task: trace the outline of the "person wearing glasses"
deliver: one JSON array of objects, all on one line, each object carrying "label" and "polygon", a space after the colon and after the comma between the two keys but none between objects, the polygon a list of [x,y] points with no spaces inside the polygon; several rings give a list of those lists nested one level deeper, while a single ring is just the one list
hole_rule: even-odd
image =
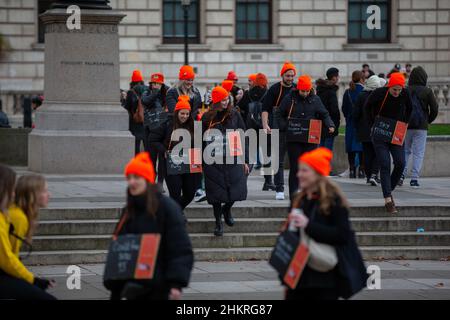
[{"label": "person wearing glasses", "polygon": [[[33,233],[38,210],[48,202],[48,193],[45,181],[42,177],[37,178],[36,176],[30,177],[26,176],[19,179],[16,190],[14,189],[16,184],[16,175],[14,171],[8,167],[0,165],[0,299],[31,300],[53,300],[56,298],[46,292],[47,289],[53,286],[54,282],[47,279],[37,277],[26,268],[19,258],[19,253],[22,243],[28,243]],[[19,204],[13,204],[14,199],[20,199]],[[29,187],[42,185],[42,189],[37,187],[35,188]],[[30,218],[31,213],[34,217]]]}]

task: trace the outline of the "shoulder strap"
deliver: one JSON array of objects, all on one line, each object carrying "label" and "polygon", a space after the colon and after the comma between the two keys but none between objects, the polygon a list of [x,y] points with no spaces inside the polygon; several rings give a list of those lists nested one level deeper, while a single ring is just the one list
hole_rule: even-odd
[{"label": "shoulder strap", "polygon": [[275,106],[278,106],[279,104],[279,103],[283,89],[283,86],[281,81],[279,82],[280,84],[280,89],[279,93]]},{"label": "shoulder strap", "polygon": [[113,234],[113,239],[116,240],[119,234],[123,227],[123,226],[128,219],[128,210],[127,212],[125,208],[122,211],[122,215],[119,221]]},{"label": "shoulder strap", "polygon": [[291,117],[291,115],[294,104],[294,99],[292,96],[292,100],[289,113],[288,117],[288,121]]},{"label": "shoulder strap", "polygon": [[389,89],[388,89],[385,96],[383,101],[379,110],[378,114],[379,116],[384,106],[389,93]]}]

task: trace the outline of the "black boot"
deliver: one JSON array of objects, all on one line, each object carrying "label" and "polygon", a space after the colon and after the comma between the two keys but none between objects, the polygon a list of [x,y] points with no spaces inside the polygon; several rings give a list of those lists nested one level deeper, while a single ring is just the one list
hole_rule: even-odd
[{"label": "black boot", "polygon": [[276,189],[276,187],[272,181],[272,180],[271,176],[265,176],[265,181],[263,186],[262,191],[275,191]]},{"label": "black boot", "polygon": [[352,179],[356,179],[356,171],[354,167],[352,168],[351,166],[350,171],[349,178]]},{"label": "black boot", "polygon": [[235,224],[234,219],[232,216],[231,211],[231,207],[226,204],[222,207],[222,211],[224,218],[225,224],[231,227]]},{"label": "black boot", "polygon": [[367,177],[366,176],[363,169],[362,169],[360,165],[358,168],[358,177],[359,179],[363,179]]},{"label": "black boot", "polygon": [[223,229],[222,214],[221,210],[217,210],[220,212],[214,212],[215,218],[215,226],[214,235],[217,236],[223,236]]}]

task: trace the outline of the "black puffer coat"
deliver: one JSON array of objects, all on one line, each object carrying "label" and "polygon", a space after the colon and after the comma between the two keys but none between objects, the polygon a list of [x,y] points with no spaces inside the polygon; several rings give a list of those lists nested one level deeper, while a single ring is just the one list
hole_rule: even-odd
[{"label": "black puffer coat", "polygon": [[136,112],[138,104],[138,97],[140,97],[142,103],[142,96],[144,92],[148,90],[148,87],[142,84],[137,84],[132,87],[127,93],[126,99],[122,102],[122,106],[128,111],[129,117],[129,131],[134,135],[136,139],[141,139],[142,141],[145,137],[144,126],[142,123],[138,123],[134,122],[132,114]]},{"label": "black puffer coat", "polygon": [[428,125],[435,120],[438,114],[438,104],[436,98],[432,89],[427,86],[428,75],[424,69],[420,65],[412,70],[408,83],[408,87],[411,93],[417,94],[422,106],[425,116],[421,125],[416,127],[410,125],[408,129],[428,130]]},{"label": "black puffer coat", "polygon": [[373,124],[370,119],[370,110],[366,107],[366,102],[368,98],[372,92],[366,89],[364,89],[359,95],[356,101],[353,106],[352,114],[352,118],[355,129],[356,127],[357,138],[359,142],[371,142],[371,128]]},{"label": "black puffer coat", "polygon": [[[201,109],[202,105],[202,98],[199,90],[195,87],[192,88],[192,92],[190,95],[190,100],[191,112],[194,119],[196,119],[198,113]],[[178,87],[173,87],[168,90],[166,98],[166,102],[168,110],[168,112],[173,113],[180,94],[180,91]]]},{"label": "black puffer coat", "polygon": [[323,104],[328,111],[336,129],[334,133],[329,135],[333,136],[337,136],[339,134],[340,118],[340,113],[338,101],[337,94],[339,87],[329,80],[319,79],[316,82],[316,88],[317,94],[320,98]]},{"label": "black puffer coat", "polygon": [[[205,185],[207,200],[209,204],[230,202],[247,200],[247,177],[245,173],[243,164],[226,164],[224,159],[223,164],[203,164],[203,169],[205,181]],[[233,109],[227,119],[220,123],[225,115],[224,111],[218,112],[216,116],[212,119],[212,123],[216,123],[211,128],[220,130],[225,137],[226,129],[240,129],[245,130],[245,124],[239,112]],[[210,112],[206,112],[202,117],[203,125],[203,130],[207,131],[211,122]],[[206,143],[203,144],[206,148]]]},{"label": "black puffer coat", "polygon": [[266,88],[258,87],[260,86],[256,86],[248,90],[246,90],[242,98],[237,105],[240,109],[241,115],[244,121],[247,121],[247,118],[249,110],[249,105],[251,102],[255,102],[260,101],[262,105],[264,97],[268,90]]},{"label": "black puffer coat", "polygon": [[[194,259],[191,242],[186,229],[182,211],[178,204],[170,198],[158,193],[159,206],[156,215],[156,219],[150,216],[146,211],[145,196],[135,197],[136,201],[136,215],[127,219],[118,233],[118,235],[130,234],[161,233],[161,241],[153,280],[147,281],[139,281],[147,288],[151,289],[149,296],[156,296],[159,298],[167,298],[170,288],[180,288],[187,287],[189,282]],[[112,299],[118,299],[125,283],[121,281],[114,281],[113,283],[105,284],[112,291]]]},{"label": "black puffer coat", "polygon": [[287,126],[288,119],[290,111],[292,106],[291,118],[296,118],[308,120],[317,119],[322,120],[325,128],[335,127],[335,126],[327,110],[322,103],[321,99],[317,95],[313,94],[309,95],[305,98],[300,95],[296,89],[293,89],[283,100],[280,107],[280,113],[281,123]]}]

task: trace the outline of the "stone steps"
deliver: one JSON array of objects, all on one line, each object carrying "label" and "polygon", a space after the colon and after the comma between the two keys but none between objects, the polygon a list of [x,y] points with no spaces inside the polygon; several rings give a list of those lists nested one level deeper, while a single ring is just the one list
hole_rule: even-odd
[{"label": "stone steps", "polygon": [[[361,207],[352,207],[351,214],[352,225],[357,235],[357,240],[366,259],[440,259],[450,257],[450,207],[440,206],[400,207],[400,213],[393,216],[386,213],[382,207]],[[114,227],[121,212],[119,208],[69,208],[65,209],[46,209],[41,212],[41,221],[33,242],[33,252],[24,262],[29,265],[42,264],[63,264],[100,263],[105,261],[106,253]],[[269,257],[279,231],[287,216],[287,208],[280,206],[271,207],[267,204],[258,206],[238,206],[232,209],[237,222],[234,227],[225,227],[224,237],[213,237],[214,222],[211,206],[197,205],[185,209],[188,220],[188,229],[194,249],[196,259],[217,261],[222,260],[256,260],[265,259]],[[425,232],[417,232],[417,228],[423,228]]]},{"label": "stone steps", "polygon": [[[422,228],[426,231],[441,231],[450,230],[450,217],[382,217],[380,218],[351,218],[353,229],[358,232],[381,232],[385,231],[389,232],[400,231],[417,231],[418,228]],[[102,235],[111,235],[117,223],[117,219],[106,219],[102,220],[51,220],[41,221],[36,235],[85,235],[89,234]],[[237,218],[235,225],[231,230],[236,233],[245,232],[278,232],[286,220],[283,218]],[[189,220],[187,228],[189,233],[207,233],[212,231],[214,224],[214,219],[193,218]]]}]

